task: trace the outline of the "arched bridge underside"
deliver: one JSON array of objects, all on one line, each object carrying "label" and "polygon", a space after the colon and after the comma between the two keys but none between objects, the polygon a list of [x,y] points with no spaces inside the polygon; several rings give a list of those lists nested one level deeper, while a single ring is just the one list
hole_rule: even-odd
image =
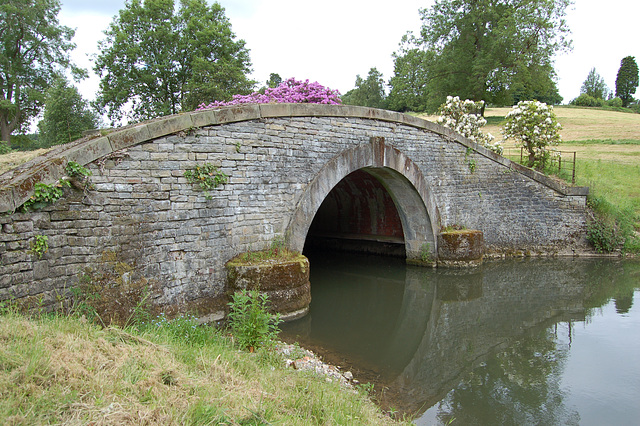
[{"label": "arched bridge underside", "polygon": [[[136,267],[135,271],[153,282],[155,305],[181,310],[197,307],[204,314],[216,312],[222,305],[226,288],[225,262],[239,253],[266,248],[276,238],[283,238],[290,249],[302,251],[312,238],[317,245],[341,248],[379,250],[417,260],[427,252],[435,257],[438,231],[452,224],[483,231],[487,254],[572,254],[584,248],[586,188],[568,188],[495,154],[434,123],[407,115],[362,107],[302,104],[268,104],[239,106],[177,115],[120,129],[105,136],[75,141],[0,176],[0,241],[0,300],[41,295],[48,304],[73,281],[84,266],[103,263],[106,253]],[[64,166],[71,160],[86,166],[93,172],[91,190],[66,189],[63,199],[38,211],[25,213],[19,207],[32,196],[36,182],[53,183],[64,176]],[[227,183],[210,192],[210,197],[183,177],[186,170],[207,163],[213,164],[230,177]],[[40,257],[28,251],[37,235],[48,236],[49,251]]]}]

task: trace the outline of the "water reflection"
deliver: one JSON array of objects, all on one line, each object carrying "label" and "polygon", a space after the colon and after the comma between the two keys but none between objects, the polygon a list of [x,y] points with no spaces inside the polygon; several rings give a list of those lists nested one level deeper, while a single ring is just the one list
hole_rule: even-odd
[{"label": "water reflection", "polygon": [[[490,262],[475,270],[433,270],[407,266],[394,259],[343,255],[332,257],[312,258],[312,300],[310,316],[285,327],[285,333],[325,354],[330,361],[357,366],[361,376],[376,383],[381,405],[417,415],[419,424],[445,423],[452,417],[459,424],[586,424],[578,404],[567,396],[565,372],[577,323],[585,325],[602,306],[612,301],[618,314],[633,316],[633,295],[640,284],[640,263],[603,260],[534,260]],[[623,366],[638,382],[632,391],[640,397],[640,367]],[[636,327],[617,339],[623,341],[640,337],[640,330]],[[638,414],[635,405],[626,410]]]}]

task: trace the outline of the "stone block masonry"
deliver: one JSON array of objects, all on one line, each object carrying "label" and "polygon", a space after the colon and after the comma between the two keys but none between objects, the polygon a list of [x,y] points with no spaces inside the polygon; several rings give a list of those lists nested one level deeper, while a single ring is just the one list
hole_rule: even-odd
[{"label": "stone block masonry", "polygon": [[[313,216],[333,186],[350,172],[363,169],[380,180],[396,203],[404,229],[408,257],[418,256],[421,241],[435,245],[437,233],[442,226],[459,225],[483,231],[487,255],[540,254],[570,254],[584,250],[586,188],[567,188],[488,151],[438,125],[414,117],[363,107],[294,104],[290,105],[251,105],[184,114],[133,126],[93,140],[82,140],[58,148],[1,176],[0,181],[0,251],[0,301],[10,299],[52,307],[77,283],[79,271],[102,263],[109,252],[148,279],[153,305],[167,312],[195,311],[203,318],[214,319],[222,316],[227,298],[225,262],[244,251],[265,249],[275,237],[286,237],[289,248],[301,251]],[[23,213],[19,207],[31,196],[35,182],[53,183],[63,175],[64,164],[73,160],[85,165],[92,171],[93,190],[86,192],[66,188],[63,199],[36,212]],[[183,174],[189,167],[210,162],[230,177],[227,183],[212,191],[208,200],[198,185],[188,183]],[[29,250],[36,235],[48,236],[49,250],[40,258]]]}]

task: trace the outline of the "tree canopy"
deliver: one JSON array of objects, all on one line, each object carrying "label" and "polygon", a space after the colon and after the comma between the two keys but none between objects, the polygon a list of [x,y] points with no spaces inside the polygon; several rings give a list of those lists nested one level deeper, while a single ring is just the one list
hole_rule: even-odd
[{"label": "tree canopy", "polygon": [[60,8],[60,0],[0,0],[0,139],[9,142],[13,132],[26,126],[32,118],[38,115],[44,104],[44,94],[55,78],[70,68],[78,74],[82,74],[80,70],[72,66],[68,54],[75,46],[71,41],[75,30],[60,25],[57,18]]},{"label": "tree canopy", "polygon": [[83,99],[76,87],[72,85],[65,79],[59,77],[46,92],[45,106],[43,118],[38,124],[39,136],[39,143],[43,146],[50,146],[70,142],[80,138],[84,130],[95,128],[98,120],[94,112],[90,111],[87,101]]},{"label": "tree canopy", "polygon": [[429,65],[435,56],[433,51],[429,50],[425,50],[424,46],[416,42],[416,39],[410,32],[402,38],[399,51],[393,53],[394,65],[394,73],[389,82],[391,89],[387,100],[389,108],[396,111],[415,111],[422,112],[426,110],[428,98]]},{"label": "tree canopy", "polygon": [[[498,105],[512,105],[520,100],[536,99],[556,104],[561,101],[555,82],[553,59],[555,54],[570,48],[569,32],[564,17],[571,0],[436,0],[434,5],[421,11],[422,29],[419,37],[414,38],[414,49],[407,49],[396,58],[408,54],[415,56],[418,48],[429,53],[424,55],[428,61],[422,61],[412,66],[421,66],[426,74],[427,110],[433,111],[450,95]],[[401,84],[405,80],[395,80]],[[396,69],[399,63],[396,59]]]},{"label": "tree canopy", "polygon": [[382,74],[375,68],[371,68],[366,79],[362,79],[360,75],[356,76],[355,88],[349,91],[341,97],[343,104],[364,106],[376,108],[384,108],[386,104],[385,82]]},{"label": "tree canopy", "polygon": [[633,97],[639,84],[639,75],[638,66],[633,56],[628,56],[623,58],[615,81],[616,89],[616,96],[622,99],[624,108],[633,100]]},{"label": "tree canopy", "polygon": [[592,97],[596,99],[606,99],[609,93],[607,86],[603,78],[597,73],[595,68],[592,68],[589,73],[586,80],[583,83],[580,90],[580,94],[585,94]]},{"label": "tree canopy", "polygon": [[94,68],[101,80],[96,104],[105,111],[112,121],[123,119],[140,120],[193,109],[202,102],[212,99],[230,99],[233,94],[250,92],[255,83],[247,77],[251,64],[248,51],[243,40],[237,41],[222,7],[217,2],[208,7],[206,0],[180,0],[180,7],[176,10],[173,0],[130,0],[114,19],[106,33],[106,39],[100,43],[100,51]]}]

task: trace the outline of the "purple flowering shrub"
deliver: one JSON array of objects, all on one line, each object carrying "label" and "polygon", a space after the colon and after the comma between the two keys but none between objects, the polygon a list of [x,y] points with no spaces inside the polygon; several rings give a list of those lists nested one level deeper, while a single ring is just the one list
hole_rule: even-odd
[{"label": "purple flowering shrub", "polygon": [[309,80],[302,81],[298,81],[291,77],[274,88],[266,88],[264,94],[257,92],[247,95],[234,95],[231,101],[215,101],[208,104],[203,103],[198,106],[197,110],[202,110],[225,106],[252,103],[305,103],[328,104],[341,104],[340,93],[336,90],[332,90],[323,86],[317,82],[309,83]]}]

